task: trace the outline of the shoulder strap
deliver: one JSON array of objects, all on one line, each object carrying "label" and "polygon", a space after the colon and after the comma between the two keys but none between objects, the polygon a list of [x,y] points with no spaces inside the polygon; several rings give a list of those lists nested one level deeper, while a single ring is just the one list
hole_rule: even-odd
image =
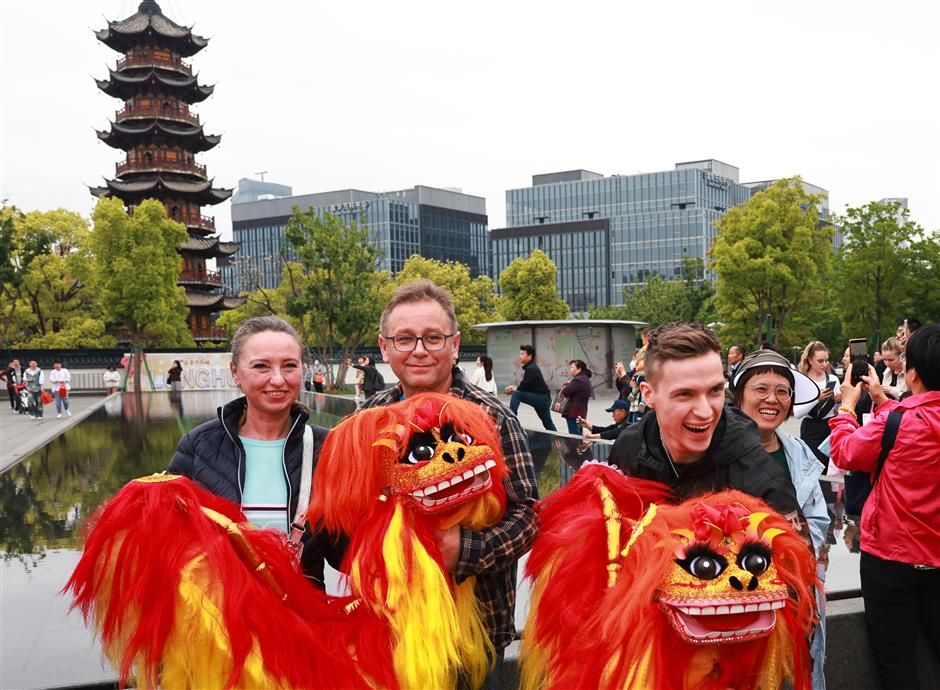
[{"label": "shoulder strap", "polygon": [[314,436],[312,426],[304,424],[301,478],[298,497],[297,508],[291,527],[291,531],[288,540],[295,548],[299,547],[301,537],[305,528],[305,517],[309,503],[312,480],[312,475]]},{"label": "shoulder strap", "polygon": [[890,412],[886,421],[881,443],[881,450],[872,481],[872,486],[877,481],[887,457],[894,446],[903,413],[903,409],[899,408]]}]

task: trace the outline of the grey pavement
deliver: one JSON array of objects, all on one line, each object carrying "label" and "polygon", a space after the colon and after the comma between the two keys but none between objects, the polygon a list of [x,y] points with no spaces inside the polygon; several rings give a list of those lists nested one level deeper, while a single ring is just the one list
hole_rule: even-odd
[{"label": "grey pavement", "polygon": [[72,417],[56,418],[55,404],[51,403],[45,406],[43,419],[31,420],[28,415],[16,414],[9,407],[8,400],[4,397],[0,411],[0,472],[5,471],[26,456],[39,449],[67,429],[73,426],[86,417],[102,404],[106,398],[104,394],[72,396],[69,401]]}]

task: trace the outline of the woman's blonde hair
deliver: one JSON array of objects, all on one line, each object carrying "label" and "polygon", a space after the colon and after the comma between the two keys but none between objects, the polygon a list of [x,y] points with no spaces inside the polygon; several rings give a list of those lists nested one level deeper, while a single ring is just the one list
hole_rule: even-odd
[{"label": "woman's blonde hair", "polygon": [[800,358],[798,368],[801,373],[808,374],[810,370],[810,363],[815,354],[820,351],[825,351],[829,354],[829,349],[822,341],[811,341],[804,349]]}]

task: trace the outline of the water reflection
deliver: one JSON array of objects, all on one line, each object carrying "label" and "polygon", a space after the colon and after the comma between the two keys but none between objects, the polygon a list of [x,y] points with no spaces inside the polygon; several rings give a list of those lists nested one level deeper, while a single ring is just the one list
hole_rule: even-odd
[{"label": "water reflection", "polygon": [[[3,518],[0,522],[0,555],[4,561],[19,560],[28,571],[44,558],[48,549],[76,548],[82,527],[97,506],[133,478],[165,469],[181,436],[199,424],[215,416],[217,407],[232,399],[232,393],[174,392],[136,395],[129,393],[107,399],[103,407],[0,476],[0,504]],[[353,408],[351,401],[324,395],[310,396],[311,418],[316,423],[331,427]]]}]

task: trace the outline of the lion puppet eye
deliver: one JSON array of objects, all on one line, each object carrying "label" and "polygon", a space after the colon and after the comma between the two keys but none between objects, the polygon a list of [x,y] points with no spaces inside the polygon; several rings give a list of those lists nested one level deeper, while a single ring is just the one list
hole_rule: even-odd
[{"label": "lion puppet eye", "polygon": [[770,549],[761,544],[747,544],[742,548],[737,560],[739,567],[755,576],[760,576],[770,567],[772,558]]},{"label": "lion puppet eye", "polygon": [[414,447],[409,454],[407,458],[409,463],[414,464],[431,460],[433,458],[435,450],[433,446],[425,444],[421,444]]},{"label": "lion puppet eye", "polygon": [[715,553],[707,547],[700,545],[694,545],[687,550],[685,558],[675,560],[681,567],[695,577],[702,580],[712,580],[719,576],[727,566],[727,562],[725,558]]}]

